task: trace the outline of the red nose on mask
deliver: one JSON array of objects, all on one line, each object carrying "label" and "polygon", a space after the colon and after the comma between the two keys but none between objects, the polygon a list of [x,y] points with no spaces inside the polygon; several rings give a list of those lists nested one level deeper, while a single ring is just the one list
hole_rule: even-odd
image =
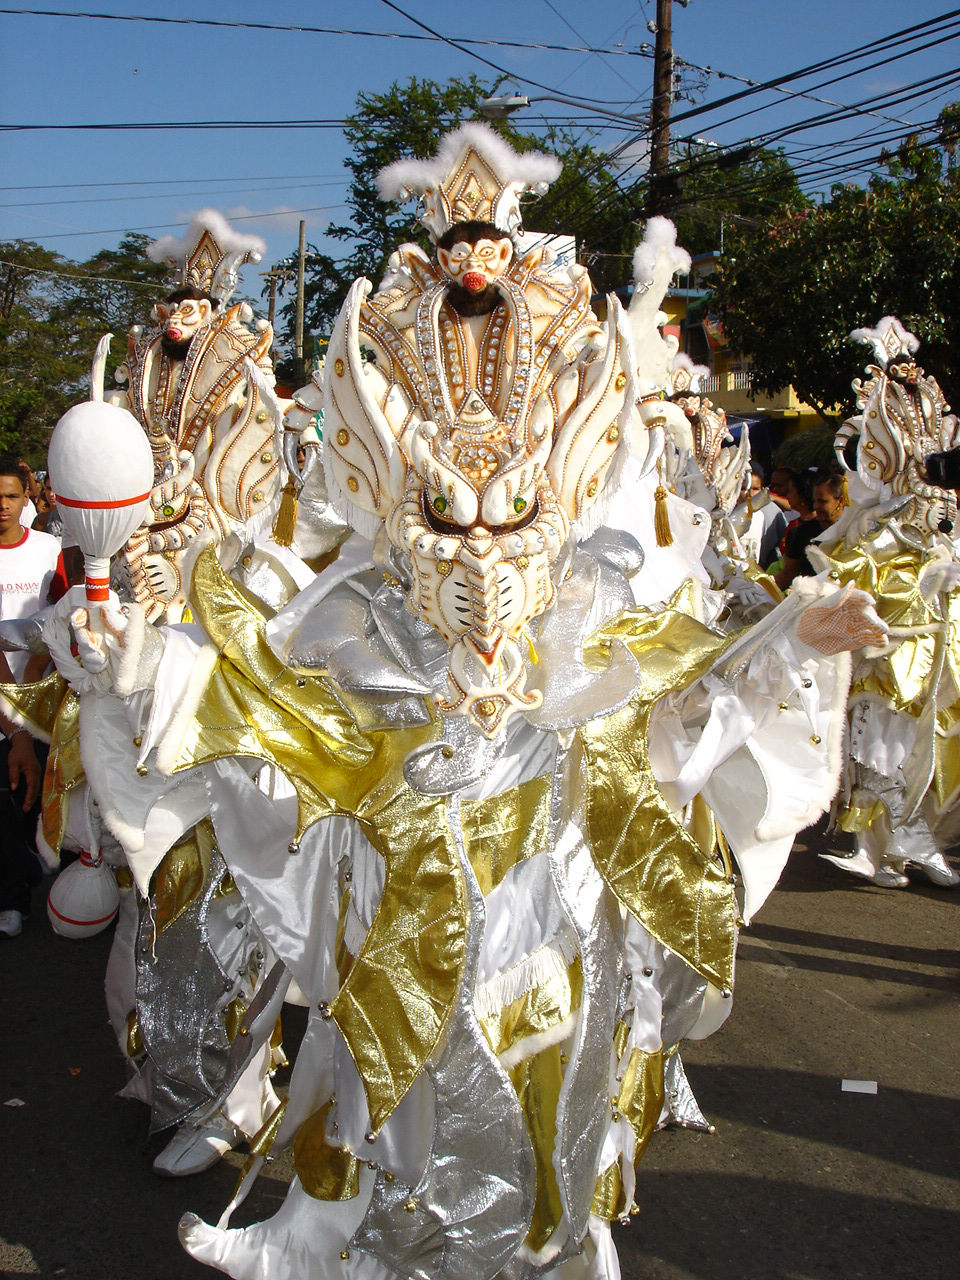
[{"label": "red nose on mask", "polygon": [[463,277],[462,283],[467,290],[474,293],[480,293],[486,286],[486,278],[482,273],[476,272],[466,272]]},{"label": "red nose on mask", "polygon": [[182,336],[181,332],[178,327],[171,326],[166,329],[166,335],[169,340],[175,342],[180,340]]}]

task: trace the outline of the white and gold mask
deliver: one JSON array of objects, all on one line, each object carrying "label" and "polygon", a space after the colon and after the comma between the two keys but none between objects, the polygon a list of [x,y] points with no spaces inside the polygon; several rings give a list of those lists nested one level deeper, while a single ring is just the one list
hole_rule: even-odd
[{"label": "white and gold mask", "polygon": [[[345,304],[328,349],[325,385],[325,467],[333,501],[354,527],[371,538],[382,526],[409,578],[408,607],[437,630],[450,646],[448,688],[440,709],[467,715],[488,735],[495,735],[514,711],[539,705],[540,694],[525,690],[527,663],[534,655],[530,624],[550,605],[555,593],[554,567],[569,536],[584,536],[596,527],[606,487],[615,480],[633,399],[621,353],[624,338],[618,304],[611,298],[608,325],[600,326],[590,309],[590,283],[582,267],[554,275],[541,248],[517,260],[505,232],[518,222],[516,196],[525,185],[512,167],[550,159],[518,155],[482,126],[469,126],[445,139],[437,160],[402,162],[405,191],[431,189],[438,214],[430,228],[438,238],[460,221],[466,237],[439,250],[435,260],[408,244],[392,257],[385,285],[372,297],[370,282],[357,281]],[[457,286],[473,295],[492,289],[490,308],[473,315],[453,306]],[[494,228],[488,233],[457,211],[485,213]],[[436,164],[445,156],[460,186],[443,181]],[[415,181],[418,164],[425,169],[419,189]]]},{"label": "white and gold mask", "polygon": [[929,481],[924,460],[931,454],[960,446],[960,428],[934,376],[927,375],[914,359],[920,341],[893,316],[882,318],[875,329],[854,330],[850,338],[872,345],[876,362],[866,365],[867,378],[853,383],[860,414],[840,428],[835,444],[838,460],[849,471],[843,450],[851,437],[858,434],[856,473],[868,490],[879,494],[884,485],[891,495],[909,499],[897,512],[898,522],[919,532],[925,538],[938,532],[953,533],[957,525],[957,495],[953,490],[940,488]]}]

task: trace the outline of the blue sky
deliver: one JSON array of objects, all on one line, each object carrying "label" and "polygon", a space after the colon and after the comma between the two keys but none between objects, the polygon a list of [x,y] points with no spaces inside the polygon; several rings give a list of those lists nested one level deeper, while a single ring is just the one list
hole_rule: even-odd
[{"label": "blue sky", "polygon": [[[481,0],[469,6],[414,0],[392,7],[380,0],[354,0],[350,5],[288,0],[267,5],[241,0],[146,0],[128,5],[101,0],[97,12],[238,23],[303,24],[384,33],[376,37],[13,14],[0,5],[0,127],[0,239],[30,238],[75,259],[116,243],[126,228],[158,235],[181,228],[192,210],[211,204],[269,243],[263,267],[295,249],[298,220],[306,218],[308,239],[320,244],[327,221],[345,219],[345,142],[339,126],[195,130],[8,129],[12,126],[227,121],[343,120],[361,90],[374,93],[409,77],[496,76],[482,61],[441,41],[385,37],[427,34],[414,19],[451,38],[602,47],[609,55],[532,48],[471,46],[516,79],[504,88],[538,98],[568,96],[626,116],[648,112],[653,61],[641,51],[656,7],[653,0],[608,0],[592,5],[565,0]],[[674,134],[730,145],[748,138],[765,138],[804,119],[880,95],[874,111],[788,135],[782,141],[803,169],[807,189],[829,186],[830,175],[862,180],[864,159],[878,151],[881,138],[934,118],[944,103],[960,99],[957,84],[922,85],[900,102],[906,86],[955,72],[960,63],[960,20],[947,30],[912,42],[912,54],[862,72],[863,61],[790,83],[790,93],[768,91],[677,123]],[[674,50],[685,62],[675,114],[836,55],[905,27],[952,13],[952,5],[890,0],[692,0],[673,9]],[[567,104],[539,101],[514,119],[535,131],[539,117],[572,118],[595,127],[594,144],[607,149],[623,141],[634,127]],[[81,6],[53,2],[44,6],[66,16]],[[258,295],[260,286],[247,267],[246,289]],[[870,61],[888,60],[896,50],[883,48]],[[851,69],[858,73],[837,83],[824,82]],[[643,157],[641,140],[630,157]]]}]

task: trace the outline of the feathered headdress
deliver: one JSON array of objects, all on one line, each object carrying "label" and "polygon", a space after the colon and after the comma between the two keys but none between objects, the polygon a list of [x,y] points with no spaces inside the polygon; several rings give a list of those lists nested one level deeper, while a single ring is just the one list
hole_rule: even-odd
[{"label": "feathered headdress", "polygon": [[489,222],[511,235],[523,229],[519,197],[526,192],[542,195],[559,174],[562,166],[556,158],[539,152],[520,153],[484,123],[470,122],[444,136],[434,157],[427,159],[403,159],[386,166],[376,177],[382,198],[402,201],[418,195],[424,204],[419,219],[436,242],[454,223],[477,220]]},{"label": "feathered headdress", "polygon": [[177,287],[193,287],[209,294],[224,304],[236,289],[240,267],[249,262],[259,262],[266,250],[266,243],[258,236],[236,233],[220,212],[207,208],[193,215],[187,233],[182,239],[171,235],[160,238],[147,247],[147,255],[153,262],[166,262],[177,271]]}]

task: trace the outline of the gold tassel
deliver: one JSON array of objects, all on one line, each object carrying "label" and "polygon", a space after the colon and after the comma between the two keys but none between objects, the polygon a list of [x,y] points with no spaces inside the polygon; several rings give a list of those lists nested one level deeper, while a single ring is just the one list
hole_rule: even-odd
[{"label": "gold tassel", "polygon": [[297,491],[292,478],[287,481],[282,491],[281,502],[273,528],[273,539],[278,545],[287,547],[292,544],[297,517],[298,507]]},{"label": "gold tassel", "polygon": [[846,473],[844,473],[842,479],[841,500],[844,506],[850,505],[850,497]]},{"label": "gold tassel", "polygon": [[752,492],[748,491],[746,502],[746,512],[748,519],[752,520],[754,513],[754,508],[752,502]]},{"label": "gold tassel", "polygon": [[659,547],[667,547],[673,545],[673,537],[669,522],[669,515],[666,501],[667,491],[661,480],[655,490],[655,518],[654,522],[656,538],[656,542]]}]

